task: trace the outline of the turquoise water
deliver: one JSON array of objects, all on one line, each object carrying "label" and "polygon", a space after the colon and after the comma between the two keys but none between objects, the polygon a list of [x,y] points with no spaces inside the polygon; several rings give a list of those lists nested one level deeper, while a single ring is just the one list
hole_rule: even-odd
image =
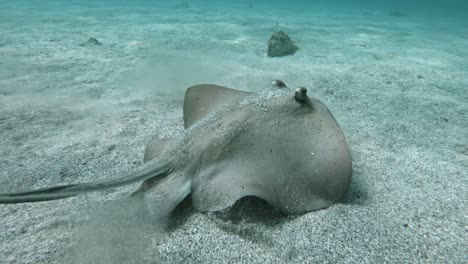
[{"label": "turquoise water", "polygon": [[[343,201],[327,209],[287,218],[280,218],[261,207],[236,207],[224,214],[208,214],[195,211],[188,202],[168,221],[174,224],[168,232],[162,232],[147,219],[139,222],[118,203],[92,216],[106,202],[124,197],[135,190],[137,186],[55,202],[8,206],[0,205],[0,263],[7,263],[249,263],[462,263],[466,258],[466,184],[468,160],[468,87],[468,1],[252,1],[206,1],[186,0],[164,1],[0,1],[0,193],[71,183],[110,179],[141,166],[145,146],[153,137],[170,138],[184,131],[182,109],[185,90],[194,84],[211,83],[254,92],[270,86],[272,79],[281,79],[291,88],[306,86],[309,92],[327,105],[346,135],[353,156],[353,177],[349,193]],[[282,57],[267,57],[268,41],[276,31],[284,31],[299,49],[293,54]]]},{"label": "turquoise water", "polygon": [[[128,6],[141,7],[156,6],[161,7],[206,8],[204,9],[231,7],[250,8],[262,7],[262,9],[289,10],[304,11],[316,7],[327,8],[370,9],[387,10],[399,10],[414,13],[448,16],[458,15],[465,18],[467,13],[468,5],[466,1],[461,0],[439,1],[376,1],[368,0],[358,1],[336,0],[292,1],[243,0],[237,1],[184,0],[170,1],[152,1],[148,0],[126,1],[109,0],[107,1],[87,1],[83,0],[77,1],[36,1],[21,0],[17,1],[2,1],[2,6],[18,7],[22,6],[31,8],[36,7],[43,7],[50,8],[62,6],[64,7],[77,6],[84,8],[99,7],[105,7]],[[262,11],[256,10],[260,13]]]}]

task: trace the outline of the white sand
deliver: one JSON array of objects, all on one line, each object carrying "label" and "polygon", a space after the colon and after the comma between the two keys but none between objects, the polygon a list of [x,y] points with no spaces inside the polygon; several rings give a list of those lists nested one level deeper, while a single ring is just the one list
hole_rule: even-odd
[{"label": "white sand", "polygon": [[[426,17],[422,14],[410,13],[405,17],[388,16],[389,10],[335,10],[312,7],[290,11],[238,4],[235,8],[196,6],[189,8],[93,5],[89,7],[54,5],[32,6],[26,2],[2,1],[0,7],[0,193],[75,182],[112,178],[130,171],[142,163],[144,146],[153,135],[169,136],[182,130],[181,104],[185,88],[196,83],[213,83],[254,91],[269,84],[271,79],[282,79],[292,87],[306,85],[311,93],[327,104],[344,130],[352,149],[354,173],[352,185],[346,200],[327,209],[285,219],[246,204],[228,214],[203,214],[194,211],[189,204],[177,211],[169,231],[161,231],[135,204],[103,203],[124,197],[138,186],[131,186],[112,191],[45,203],[13,205],[0,205],[0,263],[381,263],[438,262],[462,263],[467,261],[466,185],[468,162],[468,51],[467,24],[450,17]],[[282,58],[266,58],[266,43],[276,23],[289,34],[301,49],[295,55]],[[90,37],[97,38],[103,46],[79,46]]]}]

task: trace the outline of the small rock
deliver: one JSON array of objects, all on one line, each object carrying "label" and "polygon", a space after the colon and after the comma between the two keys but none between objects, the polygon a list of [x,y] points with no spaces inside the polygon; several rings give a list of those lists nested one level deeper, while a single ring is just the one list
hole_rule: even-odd
[{"label": "small rock", "polygon": [[400,10],[393,10],[391,11],[390,11],[389,15],[395,17],[406,17],[409,15],[405,13]]},{"label": "small rock", "polygon": [[100,46],[103,44],[95,38],[93,37],[92,37],[90,38],[84,43],[80,44],[80,46],[92,46],[92,45],[96,46]]},{"label": "small rock", "polygon": [[115,149],[117,147],[115,146],[117,145],[114,144],[110,145],[107,149],[108,153],[109,152]]},{"label": "small rock", "polygon": [[295,45],[287,34],[282,31],[278,31],[272,35],[268,43],[268,47],[267,56],[270,57],[280,57],[294,54],[299,48]]},{"label": "small rock", "polygon": [[181,1],[179,4],[179,7],[182,8],[190,8],[190,2],[186,0],[183,0],[185,1]]}]

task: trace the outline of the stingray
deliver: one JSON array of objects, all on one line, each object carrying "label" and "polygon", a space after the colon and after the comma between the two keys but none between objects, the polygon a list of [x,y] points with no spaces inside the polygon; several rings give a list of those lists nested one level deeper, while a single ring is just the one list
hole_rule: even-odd
[{"label": "stingray", "polygon": [[303,87],[291,91],[281,80],[274,80],[272,86],[256,93],[237,90],[217,85],[206,84],[193,86],[186,90],[183,109],[184,129],[182,134],[171,139],[153,138],[145,149],[144,158],[145,163],[134,172],[119,178],[95,182],[71,184],[13,193],[0,194],[0,203],[19,203],[45,201],[65,198],[88,192],[100,191],[139,182],[143,184],[131,195],[146,198],[157,195],[159,203],[157,210],[163,215],[167,215],[186,197],[190,195],[195,209],[204,212],[211,212],[225,209],[231,206],[238,200],[247,196],[255,196],[266,201],[275,208],[286,213],[301,213],[325,208],[342,199],[349,188],[352,172],[352,161],[350,151],[344,133],[327,107],[318,99],[307,94],[307,89]]}]

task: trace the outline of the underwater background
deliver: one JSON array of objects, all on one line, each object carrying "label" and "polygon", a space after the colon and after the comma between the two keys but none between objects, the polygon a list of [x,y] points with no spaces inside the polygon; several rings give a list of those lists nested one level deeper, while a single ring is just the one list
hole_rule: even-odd
[{"label": "underwater background", "polygon": [[[467,263],[466,185],[468,164],[468,1],[252,1],[179,0],[171,1],[1,1],[0,5],[0,193],[70,183],[112,178],[134,169],[143,163],[143,150],[152,136],[171,137],[183,131],[182,106],[185,88],[200,83],[212,83],[247,91],[257,91],[270,85],[272,79],[282,79],[292,88],[306,86],[311,94],[326,103],[345,133],[353,155],[353,178],[346,200],[326,209],[295,216],[283,217],[260,201],[241,202],[226,212],[208,214],[196,212],[187,200],[166,223],[157,223],[145,214],[141,204],[119,201],[138,187],[133,186],[51,202],[0,206],[0,263]],[[277,31],[284,31],[299,49],[293,54],[279,57],[267,56],[268,40]]]}]

